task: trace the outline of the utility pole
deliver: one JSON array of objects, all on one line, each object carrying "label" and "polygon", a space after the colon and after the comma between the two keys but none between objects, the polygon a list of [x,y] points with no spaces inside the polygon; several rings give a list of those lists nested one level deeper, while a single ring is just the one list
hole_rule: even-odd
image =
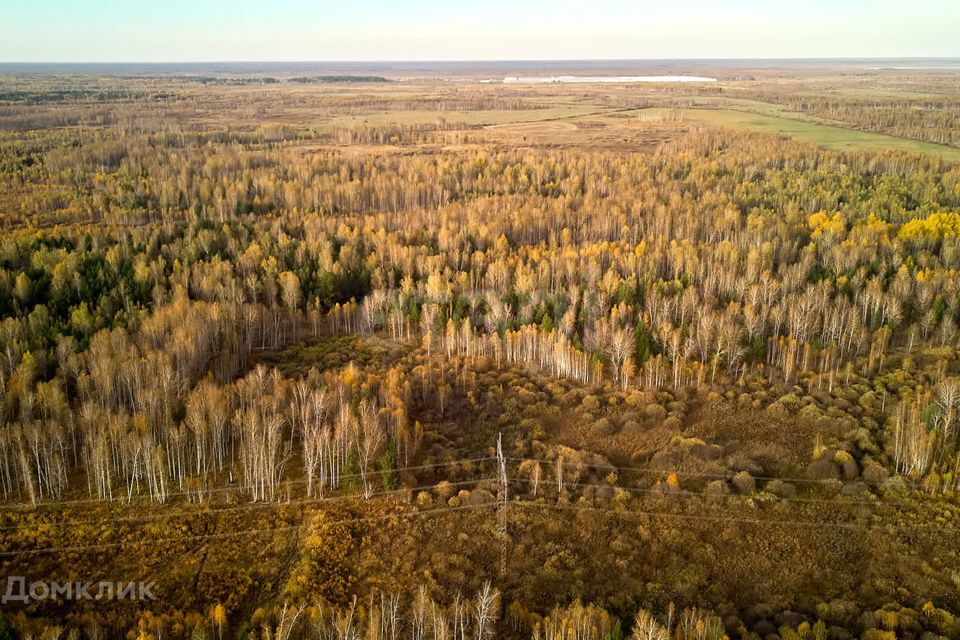
[{"label": "utility pole", "polygon": [[501,551],[500,574],[502,578],[506,573],[506,569],[509,537],[507,527],[508,483],[508,479],[506,467],[506,459],[503,452],[502,445],[502,433],[498,433],[497,446],[497,457],[499,466],[500,494],[498,520],[498,534],[501,539]]}]

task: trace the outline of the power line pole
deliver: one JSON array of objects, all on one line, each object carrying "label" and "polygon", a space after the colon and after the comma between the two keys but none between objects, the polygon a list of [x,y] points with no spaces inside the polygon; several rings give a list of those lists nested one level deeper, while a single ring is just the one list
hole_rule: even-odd
[{"label": "power line pole", "polygon": [[509,538],[507,526],[508,484],[508,480],[506,464],[506,459],[502,447],[502,433],[498,433],[497,444],[497,457],[499,466],[500,494],[498,520],[498,534],[501,539],[501,551],[500,574],[502,578],[506,573],[506,568]]}]

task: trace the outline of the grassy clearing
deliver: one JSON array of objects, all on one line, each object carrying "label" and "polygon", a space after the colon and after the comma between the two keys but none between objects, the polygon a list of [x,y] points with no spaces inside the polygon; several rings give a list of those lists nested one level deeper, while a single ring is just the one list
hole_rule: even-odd
[{"label": "grassy clearing", "polygon": [[[787,136],[801,141],[812,142],[827,148],[852,151],[874,151],[889,150],[931,154],[952,162],[960,162],[960,149],[881,134],[865,132],[796,119],[729,109],[686,109],[682,111],[684,120],[722,127],[742,129]],[[667,110],[646,110],[648,114],[652,112],[662,111],[666,114]]]},{"label": "grassy clearing", "polygon": [[606,111],[610,108],[591,105],[570,105],[538,109],[455,111],[394,111],[334,117],[318,126],[320,130],[335,128],[347,128],[366,125],[404,124],[406,125],[432,123],[443,120],[471,125],[490,126],[528,122],[536,122],[575,117]]},{"label": "grassy clearing", "polygon": [[354,335],[338,336],[325,336],[307,338],[302,341],[293,343],[281,349],[260,351],[253,354],[251,369],[259,364],[278,369],[285,375],[291,377],[306,376],[312,368],[320,372],[340,369],[352,362],[360,367],[369,366],[374,362],[392,362],[406,350],[404,346],[373,336],[362,339]]}]

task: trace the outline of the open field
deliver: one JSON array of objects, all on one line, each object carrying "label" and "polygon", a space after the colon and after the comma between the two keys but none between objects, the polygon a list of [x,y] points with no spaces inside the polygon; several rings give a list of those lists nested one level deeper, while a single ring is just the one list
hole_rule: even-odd
[{"label": "open field", "polygon": [[[892,136],[853,130],[849,128],[828,125],[804,119],[755,113],[733,109],[696,109],[680,109],[681,118],[686,121],[721,127],[749,130],[767,134],[784,135],[803,142],[811,142],[830,149],[853,151],[900,151],[932,155],[953,163],[960,162],[960,149]],[[668,116],[668,110],[651,110],[651,116]]]},{"label": "open field", "polygon": [[442,120],[450,123],[483,126],[492,126],[516,123],[543,122],[581,117],[588,115],[602,114],[611,110],[607,107],[588,105],[573,105],[569,106],[547,107],[536,109],[456,111],[388,111],[335,117],[316,128],[321,131],[332,128],[354,127],[360,125],[374,126],[388,124],[408,125],[413,124],[432,124]]}]

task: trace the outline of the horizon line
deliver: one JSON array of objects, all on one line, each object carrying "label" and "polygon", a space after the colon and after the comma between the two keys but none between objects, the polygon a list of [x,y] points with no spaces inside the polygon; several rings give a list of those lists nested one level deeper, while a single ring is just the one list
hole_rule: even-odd
[{"label": "horizon line", "polygon": [[292,63],[365,63],[491,63],[514,62],[612,62],[705,61],[835,61],[839,60],[856,61],[887,60],[960,60],[960,54],[947,56],[907,55],[821,56],[782,56],[766,57],[762,56],[726,57],[651,57],[629,58],[485,58],[359,59],[228,59],[150,60],[0,60],[0,64],[7,65],[52,64],[75,65],[96,64],[242,64],[267,63],[275,64]]}]

